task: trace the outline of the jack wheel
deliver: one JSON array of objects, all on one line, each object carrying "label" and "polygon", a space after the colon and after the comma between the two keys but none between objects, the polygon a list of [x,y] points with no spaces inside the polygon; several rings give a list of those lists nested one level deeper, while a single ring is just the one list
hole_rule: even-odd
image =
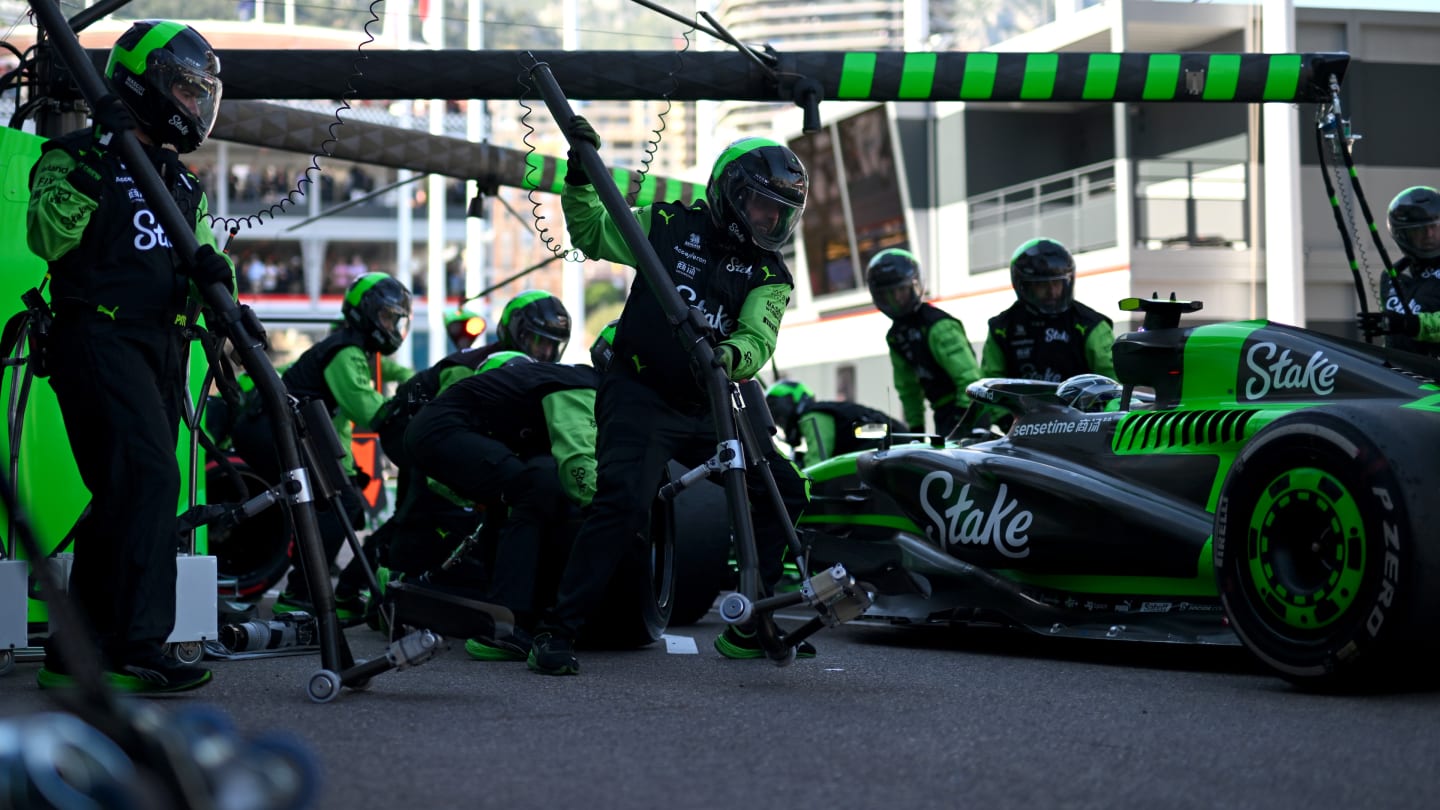
[{"label": "jack wheel", "polygon": [[753,604],[749,598],[740,593],[732,592],[723,597],[718,606],[718,612],[722,620],[729,624],[744,624],[752,618],[753,612]]},{"label": "jack wheel", "polygon": [[202,642],[197,641],[174,643],[167,645],[167,653],[178,662],[187,665],[193,665],[199,663],[204,655],[204,648]]},{"label": "jack wheel", "polygon": [[308,697],[315,703],[327,703],[336,699],[340,693],[342,684],[340,676],[335,672],[322,669],[311,676],[306,689]]},{"label": "jack wheel", "polygon": [[783,668],[789,666],[795,662],[797,657],[797,651],[795,647],[791,646],[787,646],[785,653],[781,657],[775,658],[770,658],[771,662],[777,667]]}]

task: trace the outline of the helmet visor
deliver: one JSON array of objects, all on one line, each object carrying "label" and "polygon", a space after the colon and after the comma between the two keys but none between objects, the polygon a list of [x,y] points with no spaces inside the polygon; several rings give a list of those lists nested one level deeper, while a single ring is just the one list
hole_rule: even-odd
[{"label": "helmet visor", "polygon": [[913,278],[898,283],[882,286],[872,286],[871,291],[873,301],[881,312],[892,319],[904,316],[914,311],[921,304],[918,284]]},{"label": "helmet visor", "polygon": [[539,330],[525,329],[519,336],[517,349],[538,362],[558,362],[568,343],[568,337],[551,334]]},{"label": "helmet visor", "polygon": [[215,122],[222,95],[222,84],[218,76],[218,61],[210,54],[211,72],[200,71],[181,64],[172,59],[158,60],[148,68],[152,85],[166,95],[181,113],[191,119],[184,125],[196,127],[197,142],[208,136]]},{"label": "helmet visor", "polygon": [[410,313],[406,308],[396,305],[386,305],[380,309],[376,317],[376,323],[388,338],[387,342],[392,342],[396,349],[407,338],[410,327]]},{"label": "helmet visor", "polygon": [[1407,254],[1418,259],[1431,259],[1440,257],[1440,221],[1436,221],[1412,226],[1392,228],[1393,236],[1398,246]]},{"label": "helmet visor", "polygon": [[1052,278],[1018,282],[1017,294],[1025,303],[1038,312],[1049,315],[1061,313],[1070,307],[1072,298],[1071,281],[1067,278]]},{"label": "helmet visor", "polygon": [[745,220],[753,242],[760,248],[773,251],[780,249],[790,237],[798,223],[803,207],[785,199],[767,190],[752,186],[748,186],[741,190],[735,203],[736,209]]}]

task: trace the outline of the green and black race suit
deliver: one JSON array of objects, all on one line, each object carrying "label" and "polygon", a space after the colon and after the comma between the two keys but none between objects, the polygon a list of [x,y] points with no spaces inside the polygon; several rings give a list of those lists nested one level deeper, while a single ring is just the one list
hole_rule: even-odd
[{"label": "green and black race suit", "polygon": [[[352,436],[352,423],[368,427],[386,401],[385,396],[377,389],[374,370],[376,354],[364,351],[364,338],[355,330],[347,326],[336,331],[304,352],[281,376],[287,391],[302,402],[318,398],[324,401],[347,456],[346,468],[353,472],[353,460],[349,455]],[[382,356],[380,360],[382,379],[402,382],[408,380],[414,373],[409,369]]]},{"label": "green and black race suit", "polygon": [[[683,301],[701,311],[720,346],[732,347],[735,359],[729,375],[734,379],[752,378],[771,357],[793,285],[791,274],[780,255],[737,243],[712,227],[709,210],[703,200],[688,208],[678,203],[661,203],[632,210]],[[679,343],[647,279],[642,272],[636,276],[620,320],[611,372],[630,374],[661,393],[667,401],[686,408],[705,403],[705,395],[690,368],[689,354]],[[569,185],[561,199],[573,244],[590,257],[635,266],[638,262],[591,187]]]},{"label": "green and black race suit", "polygon": [[990,320],[987,340],[982,353],[981,370],[982,377],[1002,377],[1059,382],[1078,374],[1093,373],[1115,378],[1112,354],[1114,339],[1112,323],[1109,318],[1077,301],[1066,311],[1052,315],[1037,313],[1018,301]]},{"label": "green and black race suit", "polygon": [[882,443],[877,440],[856,438],[855,429],[863,425],[879,424],[887,425],[892,433],[904,432],[907,426],[878,410],[854,403],[841,401],[818,401],[805,406],[796,419],[805,447],[804,464],[808,466],[838,455],[879,447]]},{"label": "green and black race suit", "polygon": [[386,455],[399,466],[404,467],[408,462],[404,449],[404,433],[416,413],[456,381],[470,376],[492,355],[505,349],[504,344],[497,342],[484,346],[467,348],[450,354],[428,368],[416,373],[397,387],[394,396],[385,402],[373,418],[369,426],[379,435],[382,448]]},{"label": "green and black race suit", "polygon": [[[474,501],[485,501],[484,489],[493,488],[522,474],[527,459],[543,455],[553,456],[564,492],[576,505],[587,506],[595,492],[595,395],[600,376],[592,367],[552,363],[527,363],[496,368],[483,374],[466,376],[446,388],[417,415],[407,436],[409,452],[426,473],[459,494]],[[488,453],[488,458],[466,457],[465,438],[472,436],[482,437],[507,448],[508,454]]]},{"label": "green and black race suit", "polygon": [[[956,414],[970,403],[964,388],[980,377],[978,364],[962,323],[951,315],[930,304],[922,304],[917,310],[894,321],[886,336],[889,347],[896,393],[900,400],[905,421],[912,428],[923,429],[925,421],[924,403],[927,399],[937,414],[937,431],[948,433],[947,425],[952,427],[950,414]],[[942,425],[941,412],[947,414]]]},{"label": "green and black race suit", "polygon": [[1414,314],[1419,318],[1419,334],[1414,338],[1402,335],[1387,335],[1385,344],[1389,347],[1440,358],[1440,264],[1417,266],[1408,255],[1396,262],[1395,269],[1400,278],[1399,285],[1405,294],[1406,302],[1402,305],[1394,280],[1388,275],[1381,275],[1381,305],[1386,311]]},{"label": "green and black race suit", "polygon": [[[80,310],[113,320],[144,320],[170,324],[178,322],[190,296],[189,284],[171,242],[120,156],[100,144],[94,129],[75,131],[46,143],[31,173],[33,190],[27,218],[27,239],[33,252],[50,263],[51,303],[56,310]],[[213,247],[217,244],[207,216],[207,201],[197,179],[171,150],[147,146],[143,147],[187,222],[193,223],[196,242]],[[84,194],[74,186],[82,176],[89,176]]]}]

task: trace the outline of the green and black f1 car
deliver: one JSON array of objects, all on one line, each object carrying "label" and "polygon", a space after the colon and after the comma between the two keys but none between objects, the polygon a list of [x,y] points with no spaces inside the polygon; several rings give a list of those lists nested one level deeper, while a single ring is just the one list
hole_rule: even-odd
[{"label": "green and black f1 car", "polygon": [[1129,298],[1121,308],[1146,311],[1146,328],[1119,337],[1113,350],[1118,382],[1090,374],[1060,383],[983,379],[968,390],[977,403],[1007,410],[1015,419],[1003,438],[959,445],[909,444],[840,457],[809,468],[815,498],[801,523],[812,566],[837,562],[876,591],[869,616],[908,622],[1001,622],[1047,634],[1193,643],[1243,644],[1279,676],[1315,688],[1351,687],[1388,677],[1389,665],[1435,642],[1440,609],[1436,447],[1440,441],[1440,362],[1263,320],[1182,327],[1179,316],[1199,303]]}]

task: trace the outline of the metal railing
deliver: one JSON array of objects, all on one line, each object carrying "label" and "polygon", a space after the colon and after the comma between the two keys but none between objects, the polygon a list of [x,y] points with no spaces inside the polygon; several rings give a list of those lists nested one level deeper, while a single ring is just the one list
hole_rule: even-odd
[{"label": "metal railing", "polygon": [[1040,178],[972,197],[969,201],[969,265],[972,273],[1007,267],[1014,250],[1025,241],[1042,236],[1057,240],[1075,253],[1116,245],[1116,189],[1114,160]]}]

